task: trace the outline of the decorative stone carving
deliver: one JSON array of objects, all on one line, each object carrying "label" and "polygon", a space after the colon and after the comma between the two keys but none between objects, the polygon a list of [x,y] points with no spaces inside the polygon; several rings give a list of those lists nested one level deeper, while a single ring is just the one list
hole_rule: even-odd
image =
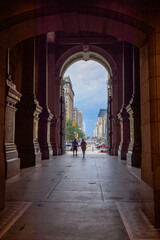
[{"label": "decorative stone carving", "polygon": [[118,152],[120,140],[120,119],[119,121],[118,117],[114,118],[113,119],[113,126],[114,124],[113,129],[115,132],[116,136],[116,140],[117,141],[113,142],[113,153],[111,153],[115,156],[118,156]]},{"label": "decorative stone carving", "polygon": [[127,163],[132,166],[136,167],[140,167],[141,163],[141,135],[139,130],[140,128],[140,117],[139,104],[136,104],[136,102],[135,95],[133,95],[130,101],[128,107],[127,105],[126,109],[129,115],[130,125],[130,142],[127,155]]},{"label": "decorative stone carving", "polygon": [[126,110],[125,105],[122,105],[122,107],[119,114],[117,115],[120,122],[121,134],[121,141],[119,146],[118,155],[119,159],[126,160],[126,155],[128,150],[129,142],[129,138],[130,140],[129,136],[130,132],[128,131],[130,131],[129,126],[129,116]]},{"label": "decorative stone carving", "polygon": [[42,110],[42,107],[40,107],[39,103],[36,98],[35,96],[34,99],[34,105],[35,109],[33,113],[34,118],[33,121],[33,141],[35,153],[36,159],[37,164],[41,159],[41,153],[38,140],[38,130],[39,116]]},{"label": "decorative stone carving", "polygon": [[85,43],[83,45],[83,52],[88,52],[89,50],[89,44]]},{"label": "decorative stone carving", "polygon": [[5,143],[6,163],[7,169],[6,173],[6,177],[7,179],[14,176],[18,174],[20,170],[20,160],[18,156],[17,145],[16,147],[15,140],[15,115],[17,108],[16,109],[16,104],[19,102],[22,95],[22,94],[18,92],[15,85],[11,80],[11,76],[9,74],[7,80],[6,78],[7,92],[6,102],[5,119]]}]

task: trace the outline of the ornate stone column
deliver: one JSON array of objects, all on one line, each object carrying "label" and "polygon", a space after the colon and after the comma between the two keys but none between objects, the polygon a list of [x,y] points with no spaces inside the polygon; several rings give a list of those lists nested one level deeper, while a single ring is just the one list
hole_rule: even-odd
[{"label": "ornate stone column", "polygon": [[[159,29],[156,31],[152,32],[143,46],[140,51],[140,56],[141,61],[140,65],[141,69],[141,122],[142,144],[142,152],[141,173],[142,179],[150,185],[152,190],[144,193],[143,188],[141,193],[142,197],[142,208],[144,212],[149,219],[156,227],[160,227],[160,69],[159,65],[160,61],[160,46],[159,44],[160,40],[160,36]],[[151,197],[153,193],[153,198]]]},{"label": "ornate stone column", "polygon": [[48,92],[48,102],[49,108],[52,114],[53,114],[53,118],[51,119],[50,132],[50,138],[51,144],[53,151],[53,155],[58,155],[59,153],[58,137],[60,136],[58,131],[59,125],[59,120],[60,120],[59,116],[58,109],[60,106],[60,96],[59,91],[60,82],[58,78],[56,77],[55,68],[56,63],[55,62],[55,49],[56,51],[55,42],[55,33],[53,32],[51,32],[47,34],[48,50],[48,87],[49,85]]},{"label": "ornate stone column", "polygon": [[50,110],[48,106],[48,88],[50,87],[48,83],[48,50],[47,35],[41,35],[36,38],[36,65],[37,93],[37,97],[42,108],[43,108],[42,111],[39,116],[39,125],[38,138],[42,155],[42,159],[49,159],[53,157],[53,152],[52,147],[50,141],[50,130],[51,120],[53,117]]},{"label": "ornate stone column", "polygon": [[128,150],[129,142],[129,116],[126,110],[125,105],[123,105],[121,109],[119,115],[118,113],[118,118],[120,122],[121,139],[118,152],[118,157],[123,160],[126,160],[126,154]]},{"label": "ornate stone column", "polygon": [[61,105],[61,114],[60,119],[61,123],[60,130],[60,144],[61,154],[65,153],[65,104],[64,93],[63,84],[63,80],[62,78],[61,91],[61,101],[60,99]]},{"label": "ornate stone column", "polygon": [[6,177],[7,179],[12,177],[18,174],[20,170],[20,160],[18,156],[17,145],[16,147],[15,140],[15,115],[17,108],[16,109],[16,104],[19,102],[22,95],[18,92],[15,85],[11,80],[10,76],[8,74],[8,79],[6,79],[7,91],[6,103],[5,118],[5,144],[6,164]]},{"label": "ornate stone column", "polygon": [[41,114],[40,112],[39,129],[39,135],[38,133],[39,138],[39,142],[42,154],[42,159],[51,159],[53,156],[53,152],[50,140],[50,129],[51,121],[53,117],[53,113],[52,115],[48,107],[47,106],[43,108]]},{"label": "ornate stone column", "polygon": [[61,81],[61,77],[57,76],[56,75],[55,88],[55,93],[54,91],[55,99],[55,112],[57,121],[55,131],[55,141],[57,148],[57,155],[60,155],[61,153],[60,147],[61,137],[61,132],[60,134],[61,130],[61,83],[62,85]]},{"label": "ornate stone column", "polygon": [[50,125],[51,133],[51,143],[53,151],[53,155],[56,155],[54,156],[58,155],[58,146],[56,140],[56,132],[58,120],[57,116],[54,114],[53,113],[53,117],[51,121],[51,127]]},{"label": "ornate stone column", "polygon": [[128,106],[126,108],[129,115],[130,125],[130,142],[127,155],[127,163],[132,166],[136,167],[140,167],[141,165],[141,134],[140,127],[141,123],[140,116],[140,83],[139,66],[140,68],[139,59],[139,51],[134,45],[133,48],[133,94]]},{"label": "ornate stone column", "polygon": [[38,140],[38,129],[39,115],[43,109],[39,105],[39,103],[36,98],[35,93],[35,40],[36,39],[32,38],[27,40],[22,43],[23,52],[22,63],[22,78],[21,91],[22,95],[21,102],[17,106],[18,110],[16,116],[16,142],[19,154],[21,161],[21,167],[28,167],[33,166],[41,162],[41,153]]},{"label": "ornate stone column", "polygon": [[117,113],[119,109],[119,90],[120,92],[118,81],[118,77],[117,72],[114,72],[112,78],[112,145],[111,154],[115,156],[118,156],[118,150],[120,142],[120,126],[119,119],[117,117]]},{"label": "ornate stone column", "polygon": [[122,90],[123,97],[123,104],[121,109],[117,116],[120,122],[121,132],[121,141],[119,146],[118,155],[119,159],[126,160],[126,156],[128,149],[130,138],[130,130],[129,115],[126,109],[126,107],[128,104],[131,98],[132,94],[132,90],[133,82],[132,84],[133,79],[132,72],[133,72],[132,63],[132,45],[126,42],[123,42],[122,53],[122,71],[123,91]]},{"label": "ornate stone column", "polygon": [[120,141],[121,132],[119,131],[121,131],[120,126],[120,122],[118,118],[119,117],[115,117],[114,119],[113,117],[113,127],[114,131],[113,136],[114,134],[113,139],[114,137],[113,153],[114,156],[118,156],[118,152]]},{"label": "ornate stone column", "polygon": [[0,44],[0,85],[0,211],[4,209],[5,205],[5,181],[6,183],[5,174],[6,167],[5,160],[5,149],[4,145],[5,131],[5,107],[6,109],[5,103],[6,99],[5,98],[6,80],[6,73],[7,71],[6,66],[7,54],[7,50],[3,47],[1,45],[1,41]]},{"label": "ornate stone column", "polygon": [[108,117],[107,115],[108,129],[107,133],[108,137],[107,136],[108,144],[108,149],[110,156],[112,153],[112,81],[111,77],[108,81],[107,88],[108,96],[107,113]]}]

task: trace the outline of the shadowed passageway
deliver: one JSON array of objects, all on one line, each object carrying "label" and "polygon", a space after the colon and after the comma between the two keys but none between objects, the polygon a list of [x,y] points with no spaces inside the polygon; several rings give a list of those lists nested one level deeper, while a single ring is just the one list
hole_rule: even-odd
[{"label": "shadowed passageway", "polygon": [[[133,236],[136,237],[136,231],[134,223],[142,219],[133,219],[139,215],[135,215],[131,213],[135,211],[134,206],[141,201],[140,189],[142,185],[145,192],[145,184],[133,175],[131,172],[135,173],[134,168],[129,168],[115,157],[108,156],[102,154],[87,152],[86,159],[83,159],[80,150],[79,154],[76,158],[70,154],[59,156],[50,161],[46,160],[36,167],[24,169],[18,177],[10,179],[7,183],[6,202],[28,202],[32,203],[24,213],[7,233],[1,238],[8,240],[16,239],[17,240],[61,240],[71,239],[76,240],[107,240],[125,240],[129,239],[124,223],[128,220],[128,227],[132,229]],[[125,213],[128,209],[131,214],[127,217]],[[131,222],[133,226],[130,226]]]}]

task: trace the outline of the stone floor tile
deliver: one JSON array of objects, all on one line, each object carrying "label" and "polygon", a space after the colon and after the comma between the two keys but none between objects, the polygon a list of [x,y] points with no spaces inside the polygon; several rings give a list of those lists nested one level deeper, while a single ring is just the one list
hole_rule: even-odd
[{"label": "stone floor tile", "polygon": [[84,182],[85,181],[81,182],[76,182],[70,181],[72,182],[66,181],[68,182],[64,181],[62,181],[56,186],[55,191],[84,191],[93,192],[91,191],[96,192],[101,192],[100,186],[99,182],[94,181]]},{"label": "stone floor tile", "polygon": [[55,191],[57,192],[53,192],[47,199],[47,201],[64,202],[103,202],[103,198],[102,197],[101,192],[97,192],[75,191]]}]

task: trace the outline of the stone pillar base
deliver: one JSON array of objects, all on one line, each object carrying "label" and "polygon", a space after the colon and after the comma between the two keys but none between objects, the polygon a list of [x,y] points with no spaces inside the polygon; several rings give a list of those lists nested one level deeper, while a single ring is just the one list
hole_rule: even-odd
[{"label": "stone pillar base", "polygon": [[118,153],[118,159],[121,160],[126,160],[126,150],[120,150],[119,148]]},{"label": "stone pillar base", "polygon": [[[37,153],[34,149],[35,149],[34,143],[33,145],[25,147],[21,146],[22,147],[23,157],[21,157],[21,168],[25,168],[35,166],[41,163],[42,153],[38,151]],[[20,150],[19,153],[21,153]]]},{"label": "stone pillar base", "polygon": [[118,149],[115,149],[114,147],[113,152],[113,156],[118,156]]},{"label": "stone pillar base", "polygon": [[143,212],[152,224],[155,225],[155,220],[154,203],[154,189],[152,187],[147,184],[146,185],[144,190],[144,185],[141,185],[141,208]]},{"label": "stone pillar base", "polygon": [[133,167],[141,167],[141,160],[140,162],[141,158],[141,154],[140,153],[138,154],[130,152],[128,152],[127,155],[127,164]]},{"label": "stone pillar base", "polygon": [[6,179],[12,178],[13,177],[19,174],[20,172],[20,158],[13,158],[13,159],[6,161],[6,169],[7,167]]},{"label": "stone pillar base", "polygon": [[6,160],[6,179],[8,179],[15,176],[20,173],[20,158],[18,157],[18,153],[16,145],[13,143],[5,143]]},{"label": "stone pillar base", "polygon": [[38,142],[34,142],[34,151],[35,165],[40,164],[42,159],[42,154],[40,150],[39,143]]},{"label": "stone pillar base", "polygon": [[56,144],[52,144],[53,154],[54,156],[58,156],[59,154],[59,150]]}]

